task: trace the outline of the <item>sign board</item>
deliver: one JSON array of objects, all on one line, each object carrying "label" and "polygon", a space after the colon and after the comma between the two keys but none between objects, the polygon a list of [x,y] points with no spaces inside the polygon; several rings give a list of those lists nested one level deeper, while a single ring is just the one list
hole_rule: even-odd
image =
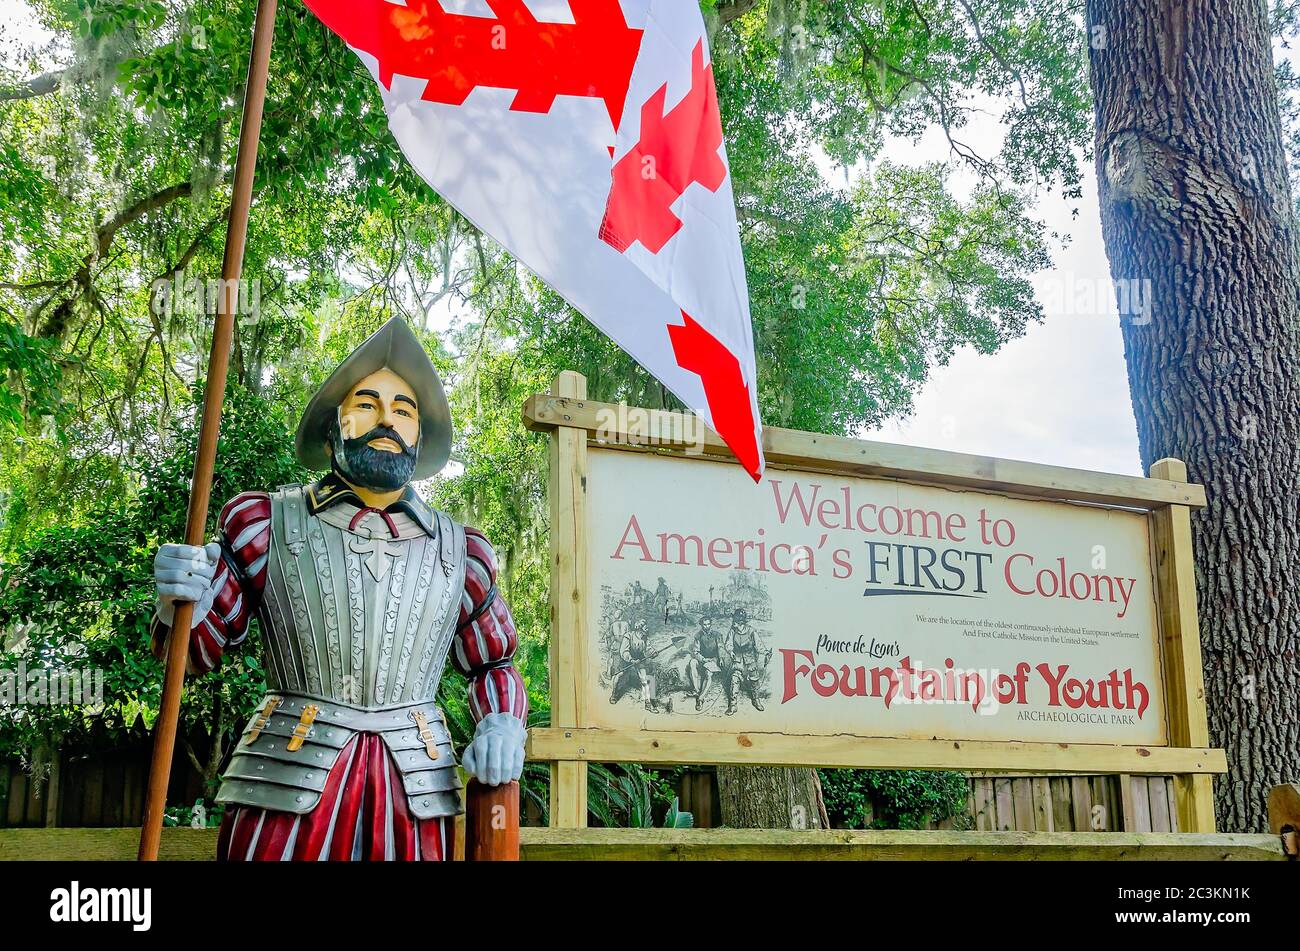
[{"label": "sign board", "polygon": [[770,470],[757,487],[736,465],[592,447],[588,460],[589,655],[596,663],[587,680],[588,708],[597,724],[621,729],[773,731],[802,734],[1155,745],[1167,744],[1158,624],[1146,513],[832,475]]},{"label": "sign board", "polygon": [[586,825],[588,763],[739,764],[1080,774],[1173,775],[1180,830],[1214,831],[1211,774],[1227,771],[1224,752],[1209,747],[1196,608],[1190,513],[1206,499],[1175,458],[1155,462],[1147,479],[769,428],[763,434],[768,471],[758,486],[744,475],[721,440],[688,416],[590,401],[581,375],[562,372],[549,393],[532,397],[523,409],[526,426],[549,435],[551,725],[530,729],[528,756],[552,764],[550,820],[559,827]]}]

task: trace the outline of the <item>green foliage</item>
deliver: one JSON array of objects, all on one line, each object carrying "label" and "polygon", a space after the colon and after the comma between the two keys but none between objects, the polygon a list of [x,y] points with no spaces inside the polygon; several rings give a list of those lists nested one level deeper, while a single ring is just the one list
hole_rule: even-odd
[{"label": "green foliage", "polygon": [[[153,608],[152,559],[160,542],[182,538],[188,485],[198,436],[193,420],[185,417],[172,429],[168,442],[147,448],[138,457],[139,491],[127,498],[108,499],[81,525],[58,525],[35,532],[0,567],[0,630],[23,632],[6,658],[6,666],[25,663],[29,669],[91,669],[104,671],[104,704],[99,710],[65,705],[0,708],[0,730],[17,748],[31,748],[42,740],[76,741],[86,735],[93,718],[110,739],[127,731],[140,716],[151,725],[160,698],[162,666],[149,652],[148,628]],[[304,474],[292,457],[292,431],[277,407],[234,386],[227,396],[214,498],[223,500],[250,486],[273,486],[301,479]],[[233,652],[214,675],[195,681],[185,693],[182,708],[182,734],[189,736],[197,729],[218,745],[260,694],[265,682],[254,648]],[[211,510],[210,527],[214,530],[220,503]],[[194,753],[199,760],[210,757],[211,749]]]},{"label": "green foliage", "polygon": [[[663,826],[669,828],[687,828],[694,822],[691,814],[680,810],[674,788],[680,769],[655,770],[632,764],[608,765],[588,764],[588,816],[594,826],[643,828],[654,827],[656,814],[663,814]],[[543,763],[528,762],[520,779],[523,799],[531,803],[545,822],[549,813],[550,765]],[[473,735],[472,723],[467,713],[456,723],[457,716],[449,712],[449,727],[457,747],[461,748]],[[538,698],[528,717],[529,728],[550,726],[550,712],[544,696]],[[444,681],[439,701],[452,707],[463,706],[464,690],[453,687],[449,689]]]},{"label": "green foliage", "polygon": [[[714,55],[750,275],[763,409],[774,423],[850,432],[908,408],[911,392],[961,345],[991,351],[1038,316],[1025,278],[1046,262],[1046,239],[1030,212],[1023,184],[1074,186],[1088,127],[1082,32],[1068,3],[979,0],[955,9],[945,2],[736,0],[703,4],[715,27]],[[38,340],[57,340],[72,377],[65,387],[78,409],[94,408],[76,436],[98,440],[109,453],[147,441],[185,401],[181,394],[206,348],[207,315],[159,312],[149,306],[152,283],[217,273],[253,4],[187,0],[27,0],[64,45],[66,66],[53,92],[1,102],[0,145],[15,172],[0,187],[0,263],[14,278],[0,287],[0,303]],[[282,389],[295,404],[308,365],[327,352],[336,321],[403,313],[422,324],[439,299],[468,303],[454,339],[467,376],[519,374],[485,388],[514,391],[565,363],[589,374],[594,393],[672,403],[655,383],[554,296],[539,288],[418,181],[392,141],[378,94],[368,73],[301,4],[280,9],[244,275],[261,283],[262,314],[241,329],[235,374],[250,390]],[[877,161],[888,136],[915,138],[936,127],[953,141],[951,161],[912,169]],[[978,155],[959,138],[973,115],[1003,108],[1006,138],[995,154]],[[538,487],[531,478],[508,500],[499,491],[519,465],[509,465],[488,494],[505,500],[502,525],[531,521],[519,508]],[[855,186],[835,186],[827,177],[827,162],[861,171]],[[496,462],[492,425],[469,437]],[[964,174],[978,181],[969,198],[953,186]]]},{"label": "green foliage", "polygon": [[962,815],[967,805],[968,785],[966,776],[961,773],[936,771],[823,769],[819,771],[828,815],[834,826],[855,829],[923,829],[931,822],[939,822]]},{"label": "green foliage", "polygon": [[589,795],[589,810],[598,825],[608,827],[654,828],[656,813],[663,812],[665,828],[688,828],[693,822],[692,814],[680,812],[677,800],[663,773],[634,764],[622,764],[614,768],[592,763],[588,769]]},{"label": "green foliage", "polygon": [[61,424],[66,423],[69,407],[63,402],[61,388],[63,369],[57,358],[57,341],[36,339],[25,334],[18,324],[0,319],[0,437],[12,438],[45,419],[52,419]]},{"label": "green foliage", "polygon": [[[163,825],[167,827],[192,827],[215,828],[220,826],[224,811],[224,804],[218,804],[201,798],[188,806],[182,805],[169,807],[164,811]],[[196,815],[201,816],[201,826],[196,826],[194,820]]]},{"label": "green foliage", "polygon": [[[294,435],[298,419],[290,417],[282,405],[251,393],[237,385],[229,386],[223,404],[217,452],[218,462],[214,473],[208,522],[208,536],[213,537],[222,505],[240,492],[252,490],[269,491],[285,484],[306,482],[315,477],[298,463],[294,454]],[[189,484],[198,443],[198,422],[202,409],[197,390],[193,413],[177,418],[167,443],[144,450],[135,468],[140,486],[136,501],[142,523],[151,526],[158,537],[169,540],[183,539]]]},{"label": "green foliage", "polygon": [[[0,80],[0,443],[0,631],[34,657],[85,656],[111,672],[109,722],[153,716],[159,669],[143,648],[149,605],[148,562],[158,541],[180,539],[196,418],[194,383],[204,376],[211,314],[161,306],[156,288],[219,274],[254,0],[26,0],[24,5],[56,39],[48,49],[17,51]],[[847,435],[904,412],[930,373],[964,346],[991,353],[1041,316],[1027,279],[1048,262],[1049,240],[1031,202],[1045,188],[1075,194],[1090,138],[1083,29],[1069,0],[825,0],[705,0],[747,266],[763,414],[768,423]],[[592,398],[674,407],[659,383],[431,192],[416,176],[389,134],[381,98],[366,68],[300,4],[280,5],[243,275],[259,287],[260,312],[241,316],[213,496],[216,508],[234,492],[296,480],[290,434],[308,394],[335,363],[385,318],[399,313],[420,329],[451,316],[447,332],[423,337],[451,388],[457,468],[425,490],[432,502],[485,531],[499,553],[500,583],[521,631],[518,659],[538,716],[545,716],[548,597],[545,442],[520,430],[519,406],[565,368],[586,374]],[[261,677],[253,644],[186,691],[185,723],[217,737],[246,706]],[[668,802],[663,773],[593,770],[592,812],[601,822],[638,823]],[[887,141],[917,142],[929,129],[951,143],[947,161],[906,164],[882,160]],[[982,155],[965,143],[971,121],[988,111],[1002,114],[1002,141]],[[441,695],[462,744],[469,726],[460,683],[449,675]],[[79,730],[76,721],[13,724],[21,736]],[[546,776],[530,765],[524,793],[544,806]]]}]

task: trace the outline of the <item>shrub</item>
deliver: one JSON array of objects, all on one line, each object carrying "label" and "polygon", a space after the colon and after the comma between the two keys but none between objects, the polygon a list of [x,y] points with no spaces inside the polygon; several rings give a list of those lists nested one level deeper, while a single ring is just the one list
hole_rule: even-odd
[{"label": "shrub", "polygon": [[883,770],[819,769],[827,812],[833,826],[855,829],[922,829],[930,822],[938,822],[958,816],[965,810],[968,796],[967,777],[957,772]]}]

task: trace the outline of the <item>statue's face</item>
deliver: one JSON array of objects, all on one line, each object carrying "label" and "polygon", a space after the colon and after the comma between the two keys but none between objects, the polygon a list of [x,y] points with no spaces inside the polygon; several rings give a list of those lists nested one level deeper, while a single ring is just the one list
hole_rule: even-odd
[{"label": "statue's face", "polygon": [[[355,386],[340,406],[340,413],[343,439],[353,439],[363,437],[378,427],[385,427],[397,431],[408,448],[417,446],[419,438],[419,408],[413,389],[398,375],[386,367],[366,377]],[[386,452],[400,453],[404,448],[391,438],[380,436],[367,443],[371,448]]]},{"label": "statue's face", "polygon": [[397,374],[385,368],[366,377],[355,386],[340,405],[336,430],[331,439],[331,451],[336,469],[353,484],[377,491],[395,491],[409,482],[416,464],[420,433],[419,408],[413,389]]}]

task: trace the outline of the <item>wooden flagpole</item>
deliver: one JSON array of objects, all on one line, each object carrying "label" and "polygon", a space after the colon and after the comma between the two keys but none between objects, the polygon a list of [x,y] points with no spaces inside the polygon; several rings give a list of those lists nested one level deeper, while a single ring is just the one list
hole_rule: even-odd
[{"label": "wooden flagpole", "polygon": [[[204,545],[219,427],[234,330],[238,282],[241,275],[274,28],[277,0],[259,0],[256,10],[222,271],[222,293],[212,337],[198,447],[192,480],[185,536],[186,545]],[[194,604],[178,603],[166,646],[165,675],[161,705],[155,728],[150,772],[138,856],[141,861],[157,860],[178,721]]]},{"label": "wooden flagpole", "polygon": [[520,785],[518,781],[498,786],[486,786],[471,779],[467,791],[466,842],[465,857],[467,861],[520,861],[519,807],[520,797]]}]

